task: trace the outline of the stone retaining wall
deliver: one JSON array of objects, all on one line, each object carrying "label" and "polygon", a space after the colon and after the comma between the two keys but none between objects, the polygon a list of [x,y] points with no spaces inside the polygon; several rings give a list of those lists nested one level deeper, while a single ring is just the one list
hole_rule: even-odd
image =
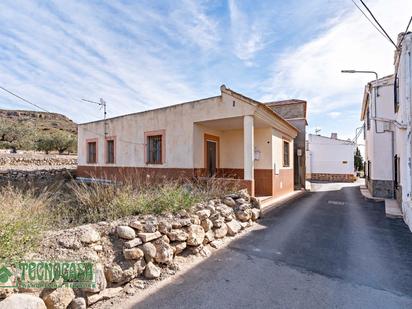
[{"label": "stone retaining wall", "polygon": [[250,197],[245,189],[237,193],[195,205],[188,211],[183,210],[175,214],[151,215],[137,216],[111,222],[103,222],[78,227],[64,231],[50,232],[44,239],[38,253],[28,255],[31,260],[62,261],[94,261],[96,288],[74,289],[70,288],[18,290],[0,290],[0,298],[8,297],[0,303],[0,307],[13,308],[22,304],[29,307],[55,309],[60,308],[71,308],[78,309],[92,306],[101,301],[113,298],[122,298],[134,294],[148,286],[152,280],[160,280],[174,274],[179,268],[178,260],[185,264],[190,256],[207,257],[215,250],[222,246],[227,239],[235,236],[251,226],[260,217],[260,203],[254,197]]},{"label": "stone retaining wall", "polygon": [[310,180],[318,181],[339,182],[352,182],[356,181],[356,176],[353,174],[340,174],[320,173],[308,173],[310,174],[306,174],[307,179]]},{"label": "stone retaining wall", "polygon": [[394,189],[394,181],[388,180],[387,180],[366,179],[366,182],[367,186],[373,197],[390,198],[390,199],[395,197]]},{"label": "stone retaining wall", "polygon": [[16,166],[22,167],[21,166],[37,167],[40,166],[77,166],[77,157],[75,156],[58,155],[26,154],[8,154],[2,153],[0,156],[0,168],[3,166],[9,167]]},{"label": "stone retaining wall", "polygon": [[75,176],[75,169],[70,169],[62,168],[60,169],[44,169],[28,170],[14,169],[0,170],[0,181],[11,181],[30,180],[34,180],[39,181],[37,180],[52,181],[54,180],[69,179]]}]

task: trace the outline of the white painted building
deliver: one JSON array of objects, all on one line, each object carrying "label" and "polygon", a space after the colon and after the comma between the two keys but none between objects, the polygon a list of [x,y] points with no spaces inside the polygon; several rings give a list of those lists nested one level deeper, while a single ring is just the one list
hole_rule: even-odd
[{"label": "white painted building", "polygon": [[[394,132],[395,130],[395,153],[394,160],[395,174],[396,198],[402,209],[405,222],[406,222],[412,231],[412,183],[411,179],[412,175],[411,163],[412,133],[412,129],[411,125],[412,119],[412,56],[412,32],[405,35],[400,47],[395,54],[395,69],[394,102],[393,106],[395,113]],[[403,36],[402,32],[398,37],[398,45]]]},{"label": "white painted building", "polygon": [[412,33],[405,34],[401,33],[398,37],[398,49],[395,53],[394,74],[369,83],[365,88],[361,117],[365,124],[366,158],[367,163],[366,170],[368,189],[373,196],[387,198],[387,201],[396,201],[402,210],[404,219],[412,231],[412,177],[411,160],[412,138],[412,61],[411,57],[412,47]]},{"label": "white painted building", "polygon": [[394,75],[390,75],[374,81],[369,82],[365,87],[361,113],[361,119],[364,123],[365,155],[365,166],[366,186],[373,197],[393,198],[395,193],[394,168],[393,159],[395,155],[394,132],[394,127],[393,125],[395,117],[394,104]]},{"label": "white painted building", "polygon": [[355,143],[349,140],[344,140],[338,139],[336,133],[332,133],[330,137],[320,136],[322,135],[309,134],[308,136],[306,152],[306,167],[307,179],[325,181],[353,181],[356,179],[354,169],[354,163]]},{"label": "white painted building", "polygon": [[258,196],[280,196],[294,191],[293,166],[293,150],[294,140],[299,130],[265,105],[229,89],[222,85],[218,96],[161,108],[78,125],[78,162],[77,175],[81,177],[89,177],[114,180],[143,177],[156,178],[195,178],[214,177],[223,183],[236,183]]}]

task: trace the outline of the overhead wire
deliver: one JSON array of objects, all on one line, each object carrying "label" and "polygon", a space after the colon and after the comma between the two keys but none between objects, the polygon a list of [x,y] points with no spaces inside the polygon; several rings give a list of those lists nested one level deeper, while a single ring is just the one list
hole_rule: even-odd
[{"label": "overhead wire", "polygon": [[[36,104],[9,90],[1,86],[0,85],[0,89],[1,89],[16,97],[25,102],[43,111],[49,113],[53,113],[46,109]],[[121,138],[116,139],[121,142],[125,143],[137,145],[144,145],[144,143],[135,142],[131,141],[128,141]],[[94,131],[87,128],[83,127],[83,129],[99,136],[105,137],[105,135]],[[104,120],[100,120],[98,121],[102,121]]]},{"label": "overhead wire", "polygon": [[369,13],[373,19],[379,27],[384,33],[386,36],[395,47],[397,49],[398,47],[391,38],[386,31],[379,22],[369,8],[364,2],[365,1],[361,0],[360,1]]},{"label": "overhead wire", "polygon": [[412,16],[411,16],[408,23],[406,28],[404,32],[401,40],[399,41],[398,48],[400,48],[403,41],[406,36],[410,25],[411,25],[412,21]]},{"label": "overhead wire", "polygon": [[391,43],[391,42],[387,37],[373,22],[367,15],[358,5],[354,0],[351,0],[352,2],[358,9],[369,22],[383,37]]},{"label": "overhead wire", "polygon": [[0,85],[0,89],[5,90],[3,91],[7,92],[12,95],[29,104],[36,107],[37,108],[45,112],[50,113],[52,112],[50,112],[36,104],[35,104],[24,98],[5,88],[1,86]]}]

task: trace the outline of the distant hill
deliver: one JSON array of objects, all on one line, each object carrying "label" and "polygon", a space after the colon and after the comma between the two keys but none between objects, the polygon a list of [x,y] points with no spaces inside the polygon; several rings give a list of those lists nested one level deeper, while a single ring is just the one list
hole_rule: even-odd
[{"label": "distant hill", "polygon": [[0,121],[9,121],[14,122],[34,130],[38,133],[44,133],[48,132],[63,131],[73,134],[77,135],[77,124],[67,117],[61,114],[55,113],[40,112],[36,111],[16,110],[6,110],[0,109]]}]

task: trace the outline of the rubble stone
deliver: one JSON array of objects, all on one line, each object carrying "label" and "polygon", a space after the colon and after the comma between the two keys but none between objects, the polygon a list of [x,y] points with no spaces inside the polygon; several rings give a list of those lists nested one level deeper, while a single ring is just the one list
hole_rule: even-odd
[{"label": "rubble stone", "polygon": [[205,236],[205,232],[203,228],[199,225],[192,225],[188,228],[188,232],[187,245],[192,246],[197,246],[202,244]]},{"label": "rubble stone", "polygon": [[163,236],[162,235],[159,231],[157,231],[153,233],[138,233],[139,238],[145,243],[159,238]]},{"label": "rubble stone", "polygon": [[149,262],[146,267],[144,272],[144,276],[148,279],[154,279],[160,277],[161,272],[160,268],[156,266],[156,265],[151,262]]},{"label": "rubble stone", "polygon": [[120,238],[125,239],[131,240],[135,238],[136,236],[135,230],[132,228],[128,226],[117,226],[116,230],[117,234]]}]

